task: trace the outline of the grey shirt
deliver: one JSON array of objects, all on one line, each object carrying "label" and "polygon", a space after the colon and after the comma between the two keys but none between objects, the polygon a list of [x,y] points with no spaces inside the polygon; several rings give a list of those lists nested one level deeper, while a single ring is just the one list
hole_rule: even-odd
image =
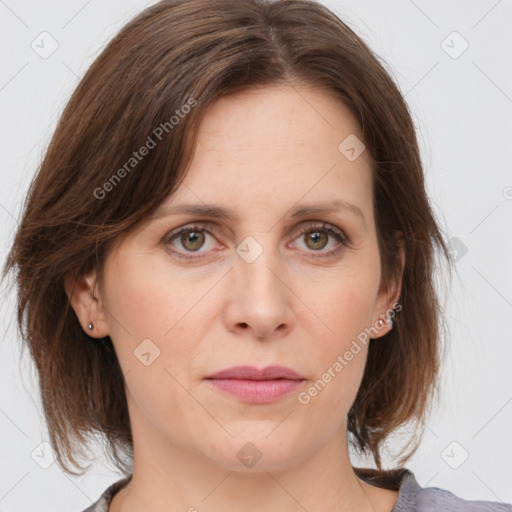
[{"label": "grey shirt", "polygon": [[[490,501],[465,500],[446,490],[435,487],[422,488],[417,482],[413,473],[405,468],[401,468],[380,472],[374,469],[353,467],[355,472],[359,478],[372,485],[392,490],[399,490],[399,496],[391,512],[512,512],[512,504]],[[115,482],[106,489],[97,501],[82,512],[108,512],[108,508],[115,494],[131,480],[132,474]]]}]

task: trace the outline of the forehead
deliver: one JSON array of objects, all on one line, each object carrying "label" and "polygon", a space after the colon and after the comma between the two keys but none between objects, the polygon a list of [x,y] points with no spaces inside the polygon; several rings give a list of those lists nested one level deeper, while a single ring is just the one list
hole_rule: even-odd
[{"label": "forehead", "polygon": [[330,92],[316,88],[296,85],[281,85],[272,87],[258,87],[223,97],[211,104],[206,112],[199,129],[199,137],[202,150],[217,151],[248,151],[262,149],[271,149],[280,145],[292,145],[297,148],[336,149],[338,145],[347,135],[354,134],[362,139],[360,128],[350,110]]},{"label": "forehead", "polygon": [[297,86],[279,86],[270,88],[259,88],[223,97],[209,106],[200,124],[196,148],[184,181],[169,199],[162,204],[159,210],[185,203],[201,205],[215,204],[238,212],[237,219],[251,217],[257,210],[259,219],[272,214],[281,215],[287,210],[303,203],[310,204],[340,200],[353,204],[371,216],[371,156],[364,150],[356,160],[348,159],[340,149],[340,143],[353,136],[362,142],[361,131],[351,112],[341,101],[325,91]]}]

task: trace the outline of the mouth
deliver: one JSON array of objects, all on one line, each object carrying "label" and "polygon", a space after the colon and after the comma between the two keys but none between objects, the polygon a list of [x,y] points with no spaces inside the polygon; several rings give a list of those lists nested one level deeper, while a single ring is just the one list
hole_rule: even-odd
[{"label": "mouth", "polygon": [[272,403],[286,396],[301,386],[306,379],[302,376],[290,368],[282,366],[269,366],[260,370],[251,366],[239,366],[226,369],[206,377],[208,384],[217,390],[234,397],[246,403],[261,404]]}]

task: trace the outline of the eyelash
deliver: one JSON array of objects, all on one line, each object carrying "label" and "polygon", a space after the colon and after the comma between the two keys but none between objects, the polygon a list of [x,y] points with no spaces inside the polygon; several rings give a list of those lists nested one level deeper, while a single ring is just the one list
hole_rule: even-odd
[{"label": "eyelash", "polygon": [[[294,240],[304,234],[310,232],[315,232],[315,230],[322,230],[332,235],[340,242],[340,246],[332,250],[321,252],[322,256],[318,256],[310,254],[304,257],[315,259],[324,258],[328,258],[336,255],[344,246],[348,246],[350,242],[349,238],[339,229],[329,224],[322,222],[317,222],[304,227],[296,234]],[[215,229],[207,228],[200,224],[189,224],[165,235],[162,242],[167,246],[175,238],[183,232],[190,232],[203,231],[215,237]],[[172,254],[181,259],[189,261],[194,260],[199,260],[208,257],[208,253],[195,253],[200,255],[190,256],[180,251],[171,250]]]}]

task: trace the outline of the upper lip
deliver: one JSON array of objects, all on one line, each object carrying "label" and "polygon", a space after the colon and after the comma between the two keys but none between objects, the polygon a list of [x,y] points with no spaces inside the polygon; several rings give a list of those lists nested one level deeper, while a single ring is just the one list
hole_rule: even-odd
[{"label": "upper lip", "polygon": [[269,380],[280,379],[301,380],[305,379],[292,369],[284,366],[276,365],[272,366],[268,366],[262,369],[251,366],[239,366],[228,368],[205,377],[208,379],[233,379],[256,380]]}]

